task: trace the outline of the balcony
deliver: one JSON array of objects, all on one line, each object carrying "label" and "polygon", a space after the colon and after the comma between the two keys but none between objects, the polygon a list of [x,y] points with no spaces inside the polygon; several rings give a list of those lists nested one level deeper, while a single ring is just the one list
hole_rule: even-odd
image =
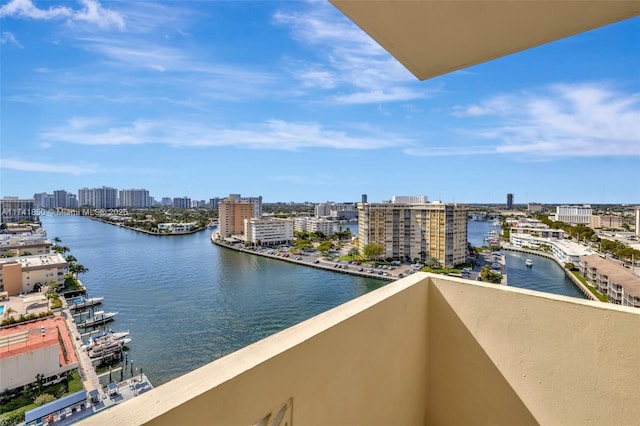
[{"label": "balcony", "polygon": [[[85,424],[213,424],[252,425],[283,418],[282,425],[337,424],[403,424],[635,424],[640,416],[640,406],[637,402],[637,381],[640,371],[640,311],[636,309],[423,273],[417,273],[324,313],[191,372],[134,399],[87,419]],[[612,368],[598,369],[592,366],[606,364]],[[591,398],[598,394],[598,404]]]}]

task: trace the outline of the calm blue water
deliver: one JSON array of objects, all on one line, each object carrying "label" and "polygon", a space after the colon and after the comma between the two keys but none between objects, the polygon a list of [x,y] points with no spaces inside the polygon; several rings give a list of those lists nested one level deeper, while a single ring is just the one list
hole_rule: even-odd
[{"label": "calm blue water", "polygon": [[[539,256],[507,251],[502,251],[505,255],[507,268],[508,285],[514,287],[530,289],[580,298],[585,298],[582,294],[565,274],[563,270],[555,261]],[[483,239],[493,227],[492,222],[468,221],[468,240],[474,246],[484,246]],[[530,268],[525,267],[525,260],[530,257],[534,262],[534,266]]]},{"label": "calm blue water", "polygon": [[[141,366],[154,385],[161,384],[256,341],[382,286],[387,282],[292,265],[284,262],[239,253],[213,245],[209,239],[210,231],[184,236],[163,237],[151,236],[75,216],[42,216],[41,220],[50,238],[59,237],[72,253],[89,271],[80,277],[87,287],[90,296],[105,296],[101,309],[120,312],[110,327],[115,331],[130,330],[132,339],[128,356],[136,366]],[[507,254],[509,285],[581,297],[556,264],[548,259],[535,257],[535,268],[528,269],[518,254]],[[469,222],[469,238],[473,245],[480,245],[492,223]],[[357,233],[357,225],[349,225],[353,232]]]},{"label": "calm blue water", "polygon": [[256,341],[386,284],[388,282],[292,265],[284,262],[239,253],[216,246],[209,241],[210,231],[184,236],[160,237],[147,235],[75,216],[42,216],[41,220],[50,238],[59,237],[81,264],[88,268],[89,272],[80,276],[91,296],[105,296],[101,309],[120,312],[110,327],[115,331],[130,330],[132,339],[128,356],[144,371],[154,385],[161,384]]}]

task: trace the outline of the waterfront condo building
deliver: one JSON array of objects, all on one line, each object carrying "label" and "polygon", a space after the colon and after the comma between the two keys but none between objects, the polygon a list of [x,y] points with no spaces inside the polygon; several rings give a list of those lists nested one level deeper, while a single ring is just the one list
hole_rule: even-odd
[{"label": "waterfront condo building", "polygon": [[254,218],[244,219],[244,241],[253,245],[276,245],[289,243],[293,240],[294,234],[294,219],[280,219],[272,218],[268,219]]},{"label": "waterfront condo building", "polygon": [[467,206],[437,202],[419,203],[405,203],[384,202],[380,203],[358,203],[358,239],[361,252],[368,244],[377,244],[383,247],[383,257],[401,260],[410,260],[419,259],[423,261],[431,257],[436,258],[444,267],[451,267],[466,262],[467,234]]},{"label": "waterfront condo building", "polygon": [[623,216],[607,215],[594,215],[590,217],[589,227],[594,228],[622,228],[623,224]]},{"label": "waterfront condo building", "polygon": [[[234,235],[240,235],[245,233],[244,224],[245,219],[258,218],[261,216],[256,216],[256,212],[261,210],[261,203],[262,197],[254,198],[243,198],[236,194],[231,194],[230,196],[219,201],[219,230],[220,236],[224,238]],[[257,201],[260,204],[259,209],[256,207]]]},{"label": "waterfront condo building", "polygon": [[562,222],[570,224],[579,224],[588,225],[590,221],[592,214],[592,209],[590,205],[574,206],[563,205],[556,207],[556,212],[555,216],[553,220]]},{"label": "waterfront condo building", "polygon": [[21,293],[28,293],[33,291],[38,285],[44,285],[54,280],[58,285],[64,284],[64,273],[68,264],[61,254],[55,253],[44,254],[14,257],[0,259],[0,291],[7,291],[9,296],[15,296]]},{"label": "waterfront condo building", "polygon": [[307,232],[311,233],[320,232],[326,236],[332,235],[340,230],[340,222],[337,220],[333,220],[322,217],[301,217],[295,218],[294,225],[294,231]]},{"label": "waterfront condo building", "polygon": [[602,294],[607,296],[609,302],[615,304],[625,306],[640,307],[640,277],[619,263],[596,254],[592,254],[587,256],[581,256],[579,264],[581,273],[586,279],[589,284],[593,286]]}]

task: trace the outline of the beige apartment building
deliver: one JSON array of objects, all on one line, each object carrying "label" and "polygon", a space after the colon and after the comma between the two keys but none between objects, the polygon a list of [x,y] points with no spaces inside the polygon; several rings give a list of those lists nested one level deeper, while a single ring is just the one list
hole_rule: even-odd
[{"label": "beige apartment building", "polygon": [[622,228],[623,222],[623,216],[605,215],[591,215],[589,226],[592,228]]},{"label": "beige apartment building", "polygon": [[233,195],[219,202],[219,232],[221,237],[228,237],[234,235],[240,235],[244,233],[244,220],[253,218],[254,208],[252,203],[239,202]]},{"label": "beige apartment building", "polygon": [[384,257],[402,260],[426,259],[430,257],[437,258],[444,267],[451,267],[465,262],[467,242],[467,207],[456,204],[447,204],[439,202],[415,203],[404,203],[385,202],[381,203],[358,203],[358,236],[360,251],[370,244],[378,244],[384,248]]},{"label": "beige apartment building", "polygon": [[54,280],[59,285],[64,284],[64,272],[68,265],[65,259],[58,253],[15,257],[0,259],[0,291],[6,291],[9,296],[14,296],[20,293],[28,293],[33,291],[37,284],[44,285]]}]

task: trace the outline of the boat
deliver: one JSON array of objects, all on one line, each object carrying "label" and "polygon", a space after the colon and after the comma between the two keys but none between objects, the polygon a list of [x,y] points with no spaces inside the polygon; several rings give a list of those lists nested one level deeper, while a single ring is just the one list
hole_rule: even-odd
[{"label": "boat", "polygon": [[118,312],[111,312],[97,311],[92,318],[90,318],[78,324],[78,327],[90,327],[100,325],[112,321],[117,313]]},{"label": "boat", "polygon": [[525,265],[530,268],[533,266],[533,261],[530,259],[526,259],[525,261]]},{"label": "boat", "polygon": [[72,300],[69,307],[71,310],[75,310],[85,308],[96,305],[101,304],[105,297],[100,297],[86,298],[81,296],[73,299]]},{"label": "boat", "polygon": [[[82,347],[86,350],[88,350],[97,346],[110,343],[116,341],[124,340],[130,333],[129,331],[115,332],[110,331],[108,332],[101,332],[93,335],[89,337],[89,342]],[[132,339],[126,339],[129,341]]]},{"label": "boat", "polygon": [[90,358],[96,358],[105,356],[113,354],[121,351],[125,345],[132,340],[127,338],[128,339],[117,340],[109,343],[98,345],[88,350],[88,354]]}]

